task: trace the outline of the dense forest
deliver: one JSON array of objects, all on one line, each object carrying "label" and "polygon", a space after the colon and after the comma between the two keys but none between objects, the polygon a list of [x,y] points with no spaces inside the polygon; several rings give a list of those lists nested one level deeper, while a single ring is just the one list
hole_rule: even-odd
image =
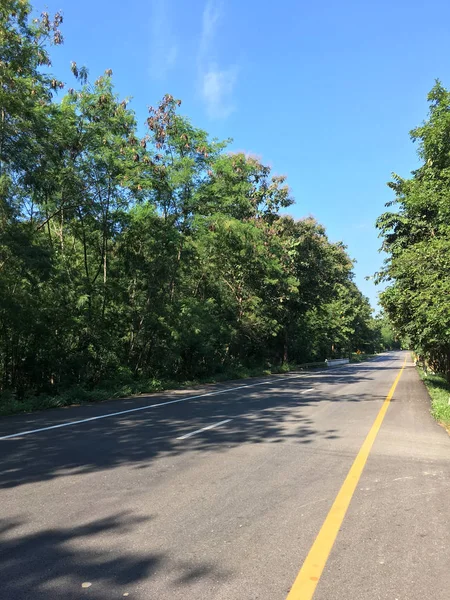
[{"label": "dense forest", "polygon": [[[255,156],[227,151],[229,141],[214,140],[179,113],[181,102],[168,95],[148,111],[145,123],[138,123],[128,101],[114,92],[111,69],[92,82],[86,68],[71,64],[72,87],[51,75],[50,47],[62,44],[62,15],[33,17],[28,1],[2,0],[0,14],[0,390],[4,403],[27,406],[31,397],[41,406],[59,394],[61,403],[72,401],[98,389],[147,390],[169,380],[181,381],[223,373],[238,373],[240,368],[262,368],[319,360],[358,351],[370,353],[383,347],[390,335],[382,318],[374,319],[370,305],[353,282],[353,264],[343,244],[329,241],[324,228],[313,217],[295,220],[285,210],[294,202],[284,176],[276,175]],[[429,268],[446,257],[434,220],[440,215],[438,206],[419,209],[412,234],[439,245],[431,251],[417,237],[416,241]],[[447,163],[434,153],[414,179],[420,186],[425,173],[448,173]],[[392,290],[387,292],[384,300],[390,315]],[[417,228],[424,218],[422,210],[427,210],[427,225]],[[438,179],[426,179],[431,187],[439,184]],[[396,233],[401,241],[410,233]]]},{"label": "dense forest", "polygon": [[378,278],[389,283],[386,289],[381,295],[381,301],[398,334],[410,340],[411,347],[415,349],[421,361],[436,371],[450,376],[450,93],[438,80],[428,96],[429,106],[429,115],[426,121],[411,132],[412,140],[418,143],[418,153],[421,163],[409,179],[395,174],[390,186],[395,193],[395,199],[388,205],[395,207],[379,217],[377,225],[383,239],[383,248],[388,254],[388,258]]}]

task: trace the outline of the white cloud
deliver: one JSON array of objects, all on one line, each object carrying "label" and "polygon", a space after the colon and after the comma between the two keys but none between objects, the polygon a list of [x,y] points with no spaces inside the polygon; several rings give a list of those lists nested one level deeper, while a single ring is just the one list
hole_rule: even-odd
[{"label": "white cloud", "polygon": [[178,46],[172,28],[169,16],[171,12],[171,0],[152,0],[151,9],[151,28],[150,53],[151,75],[156,78],[162,79],[166,77],[167,73],[175,66],[178,54]]},{"label": "white cloud", "polygon": [[203,73],[202,88],[202,94],[205,101],[208,114],[211,118],[225,118],[231,114],[235,108],[232,97],[237,77],[237,70],[234,66],[225,70],[221,70],[216,68],[212,68]]},{"label": "white cloud", "polygon": [[202,17],[202,28],[200,49],[200,53],[203,54],[207,53],[213,43],[218,23],[223,14],[223,3],[217,0],[207,0]]},{"label": "white cloud", "polygon": [[205,103],[208,116],[212,118],[226,118],[234,111],[233,94],[237,80],[238,70],[236,66],[231,66],[226,68],[220,67],[214,59],[214,49],[217,29],[223,14],[223,3],[219,0],[207,0],[202,17],[202,27],[198,57],[198,65],[201,95]]}]

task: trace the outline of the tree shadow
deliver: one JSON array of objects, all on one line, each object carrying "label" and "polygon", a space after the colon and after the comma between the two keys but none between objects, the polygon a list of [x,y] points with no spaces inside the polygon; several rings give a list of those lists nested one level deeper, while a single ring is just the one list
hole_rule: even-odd
[{"label": "tree shadow", "polygon": [[[340,437],[339,431],[319,428],[314,422],[310,411],[304,409],[325,402],[373,402],[385,398],[359,392],[358,384],[371,379],[369,366],[338,373],[313,373],[306,379],[288,376],[272,378],[266,385],[257,385],[259,380],[243,381],[213,386],[201,391],[220,391],[235,386],[242,388],[222,394],[199,397],[194,392],[188,401],[175,403],[44,432],[7,440],[0,440],[2,467],[0,474],[0,487],[6,488],[67,475],[83,474],[125,465],[135,468],[147,468],[157,456],[176,456],[186,451],[199,452],[226,451],[230,448],[243,444],[286,443],[311,444],[315,442],[332,443]],[[79,419],[190,396],[187,392],[175,392],[162,395],[148,396],[51,412],[55,415],[50,424]],[[40,415],[33,420],[30,416],[10,420],[16,431],[49,424],[48,416]],[[231,419],[225,426],[210,430],[185,440],[177,439],[185,434],[225,419]],[[316,383],[327,384],[324,389],[307,392],[307,388]],[[336,386],[346,386],[345,395],[331,393]]]},{"label": "tree shadow", "polygon": [[[147,554],[128,553],[123,549],[122,538],[149,519],[121,513],[76,527],[44,529],[30,533],[26,532],[28,524],[17,519],[0,519],[0,574],[2,597],[11,600],[21,599],[48,600],[52,598],[102,600],[112,600],[128,594],[133,597],[133,592],[140,583],[163,571],[165,579],[173,585],[187,584],[200,578],[212,578],[217,581],[225,579],[229,574],[205,562],[194,565],[171,558],[160,552]],[[99,536],[110,538],[107,548],[102,551],[92,545],[91,539]]]},{"label": "tree shadow", "polygon": [[[5,420],[0,426],[7,433],[51,425],[184,398],[189,400],[7,440],[0,440],[1,464],[0,487],[9,488],[70,476],[105,471],[124,466],[130,469],[150,469],[145,481],[150,490],[155,480],[151,468],[157,457],[174,457],[185,453],[198,454],[225,452],[237,446],[264,444],[290,444],[307,445],[315,451],[333,452],[342,434],[338,426],[315,419],[315,408],[324,402],[349,403],[376,402],[385,398],[362,392],[358,384],[372,380],[369,368],[350,372],[312,374],[311,378],[275,377],[263,385],[261,380],[230,382],[191,392],[179,392],[136,398]],[[122,512],[74,526],[48,528],[37,520],[31,523],[19,518],[0,519],[0,576],[2,596],[11,600],[32,600],[68,599],[113,600],[129,594],[131,599],[145,583],[155,578],[156,589],[161,581],[174,589],[178,586],[187,598],[199,581],[224,582],[234,575],[206,561],[179,559],[154,541],[155,551],[147,551],[136,544],[151,532],[145,523],[155,517],[142,517]],[[229,418],[225,425],[186,439],[179,439],[182,435]],[[35,488],[29,487],[24,495],[15,496],[26,504]],[[221,394],[198,397],[203,392],[219,392],[233,387],[240,388]],[[320,390],[310,388],[320,382]],[[54,501],[63,502],[58,496]]]}]

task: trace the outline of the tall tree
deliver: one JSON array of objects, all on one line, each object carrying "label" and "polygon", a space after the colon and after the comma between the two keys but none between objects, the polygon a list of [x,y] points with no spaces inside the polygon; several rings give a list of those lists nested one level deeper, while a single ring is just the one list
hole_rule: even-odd
[{"label": "tall tree", "polygon": [[449,267],[450,233],[449,219],[450,211],[450,93],[438,81],[427,97],[430,105],[428,121],[411,132],[411,138],[419,144],[418,153],[422,163],[409,180],[396,175],[390,185],[395,193],[394,203],[398,210],[386,212],[379,217],[377,224],[383,239],[383,250],[388,253],[388,258],[379,278],[388,282],[388,286],[381,296],[382,304],[400,335],[409,337],[414,347],[442,370],[450,374],[450,306],[448,300],[450,289]]},{"label": "tall tree", "polygon": [[[179,113],[180,102],[167,94],[149,113],[142,136],[128,101],[116,95],[110,69],[92,83],[87,70],[72,62],[73,85],[57,103],[54,96],[64,85],[49,74],[51,44],[61,44],[61,15],[30,20],[31,8],[27,0],[5,0],[0,7],[0,388],[19,399],[29,395],[67,393],[69,398],[86,388],[113,384],[117,379],[135,383],[151,379],[187,379],[233,368],[323,358],[338,344],[341,351],[369,344],[371,321],[369,308],[352,281],[352,264],[343,245],[330,242],[323,227],[312,219],[295,220],[279,213],[294,203],[285,176],[274,175],[269,167],[253,155],[226,152],[227,143],[213,139]],[[347,316],[339,321],[338,308]]]}]

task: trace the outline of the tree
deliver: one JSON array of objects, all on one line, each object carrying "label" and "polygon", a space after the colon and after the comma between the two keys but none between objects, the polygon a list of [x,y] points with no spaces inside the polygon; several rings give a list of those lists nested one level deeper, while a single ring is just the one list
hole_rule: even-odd
[{"label": "tree", "polygon": [[343,244],[329,242],[324,228],[313,219],[295,220],[279,213],[294,203],[285,176],[275,175],[267,165],[253,155],[226,152],[228,141],[216,141],[179,113],[180,101],[167,94],[149,112],[142,137],[128,100],[116,96],[111,69],[92,82],[87,69],[72,62],[73,85],[57,103],[53,96],[64,86],[50,74],[50,45],[62,43],[60,14],[51,19],[47,13],[30,23],[31,8],[26,0],[5,0],[0,7],[0,254],[0,389],[26,405],[30,395],[39,406],[41,394],[66,394],[62,403],[100,386],[111,388],[125,380],[128,390],[142,389],[148,380],[187,379],[245,367],[323,358],[331,351],[348,351],[357,345],[369,347],[372,330],[370,310],[352,281],[352,263]]},{"label": "tree", "polygon": [[396,212],[390,211],[380,216],[377,223],[383,242],[383,248],[389,255],[379,279],[387,281],[389,285],[381,296],[381,301],[395,328],[401,336],[408,336],[414,348],[450,377],[450,312],[448,300],[450,291],[449,262],[450,238],[449,218],[450,194],[450,93],[438,81],[427,97],[430,104],[428,121],[411,132],[411,138],[419,143],[418,153],[422,163],[409,180],[396,175],[390,185],[396,196],[393,204],[399,208]]}]

